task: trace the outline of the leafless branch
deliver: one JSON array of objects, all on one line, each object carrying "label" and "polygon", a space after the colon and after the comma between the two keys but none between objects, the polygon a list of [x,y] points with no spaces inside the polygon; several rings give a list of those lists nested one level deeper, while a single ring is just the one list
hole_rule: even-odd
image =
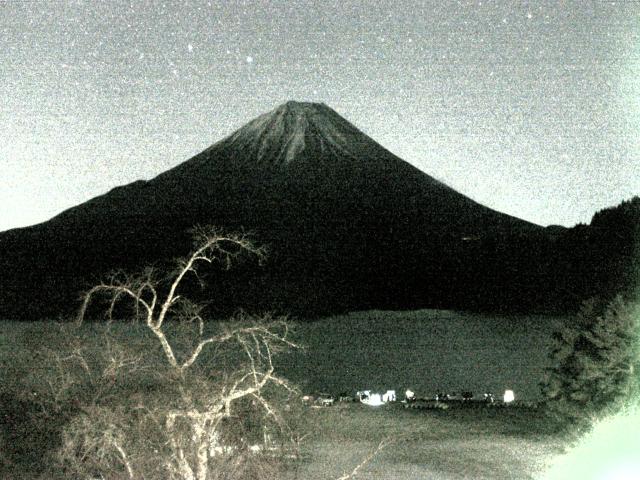
[{"label": "leafless branch", "polygon": [[357,465],[350,472],[345,474],[335,480],[348,480],[354,478],[362,468],[363,468],[382,450],[390,443],[386,440],[382,440],[374,450],[368,455]]},{"label": "leafless branch", "polygon": [[[194,230],[195,240],[194,249],[191,254],[177,262],[177,269],[162,280],[153,269],[148,269],[137,275],[128,275],[118,272],[89,290],[85,295],[78,316],[78,323],[83,321],[90,303],[95,296],[104,296],[108,300],[107,317],[112,320],[119,302],[125,299],[133,301],[136,311],[141,313],[145,324],[161,345],[165,358],[179,386],[176,400],[172,399],[169,405],[160,405],[151,408],[143,404],[133,409],[140,414],[147,413],[154,425],[166,435],[165,447],[171,452],[165,464],[169,477],[184,480],[208,480],[210,439],[216,438],[223,419],[233,416],[236,403],[242,399],[253,400],[253,408],[258,408],[284,432],[286,427],[276,405],[267,398],[265,387],[272,385],[291,393],[298,393],[287,381],[274,374],[273,356],[283,350],[299,347],[290,337],[289,325],[285,318],[266,315],[257,318],[241,314],[215,334],[206,335],[202,305],[193,303],[178,292],[185,278],[191,274],[201,282],[198,270],[200,266],[216,263],[227,269],[240,255],[248,254],[263,262],[266,254],[264,248],[256,246],[245,234],[223,234],[209,227],[198,227]],[[184,382],[205,348],[240,353],[245,359],[235,371],[222,375],[215,391],[210,391],[211,383],[202,392],[189,390]],[[131,373],[145,365],[144,355],[126,355],[117,349],[107,340],[104,346],[107,363],[97,377],[103,380],[111,378],[120,372]],[[176,351],[177,345],[166,334],[165,323],[168,318],[196,324],[197,332],[194,342],[184,351]],[[127,444],[118,437],[113,437],[112,441],[100,444],[109,446],[132,479],[137,468],[127,449]],[[73,359],[83,358],[80,351]]]}]

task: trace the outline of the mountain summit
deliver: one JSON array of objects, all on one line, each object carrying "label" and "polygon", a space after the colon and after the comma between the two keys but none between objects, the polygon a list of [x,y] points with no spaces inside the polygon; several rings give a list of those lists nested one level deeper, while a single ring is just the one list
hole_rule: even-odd
[{"label": "mountain summit", "polygon": [[74,308],[78,293],[111,269],[131,270],[186,254],[191,245],[189,231],[195,224],[212,224],[225,229],[251,231],[256,241],[269,247],[269,265],[255,271],[246,266],[235,276],[212,276],[211,302],[220,309],[241,307],[280,310],[305,314],[369,308],[460,307],[473,306],[480,294],[478,280],[496,308],[502,305],[514,291],[502,276],[501,246],[509,237],[540,232],[542,228],[482,206],[395,156],[324,104],[288,102],[255,119],[192,158],[150,180],[125,185],[68,210],[45,223],[0,234],[1,264],[4,274],[0,279],[0,317],[53,315]]},{"label": "mountain summit", "polygon": [[168,209],[182,202],[169,194],[176,186],[188,183],[193,196],[202,199],[210,195],[214,183],[217,192],[237,199],[238,191],[229,191],[232,185],[243,185],[242,194],[247,197],[245,205],[259,210],[264,204],[265,198],[250,198],[266,193],[273,207],[278,208],[275,203],[290,204],[294,199],[301,204],[312,202],[333,202],[339,210],[349,204],[366,215],[372,209],[399,209],[396,213],[419,210],[442,223],[471,223],[460,228],[466,230],[477,228],[471,224],[477,221],[489,223],[508,230],[515,228],[535,228],[533,224],[494,211],[480,205],[396,156],[362,132],[325,104],[289,101],[256,118],[230,135],[189,160],[151,180],[149,186],[162,186]]},{"label": "mountain summit", "polygon": [[[229,151],[233,153],[235,164],[242,162],[248,165],[261,165],[265,167],[287,167],[294,163],[300,163],[312,168],[320,166],[330,168],[338,162],[366,163],[385,158],[394,163],[403,162],[366,135],[332,109],[324,104],[303,102],[289,101],[271,111],[259,116],[221,141],[214,144],[195,158],[196,162],[211,161],[228,156]],[[190,165],[189,161],[184,164],[184,168]]]},{"label": "mountain summit", "polygon": [[249,157],[258,162],[268,161],[278,164],[287,164],[300,157],[303,152],[314,151],[324,153],[352,157],[363,137],[361,132],[330,108],[323,104],[290,101],[269,112],[258,117],[226,139],[225,144],[248,153]]}]

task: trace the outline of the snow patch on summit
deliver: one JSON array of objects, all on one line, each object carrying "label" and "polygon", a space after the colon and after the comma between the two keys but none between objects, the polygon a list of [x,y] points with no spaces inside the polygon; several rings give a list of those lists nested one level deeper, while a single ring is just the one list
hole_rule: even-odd
[{"label": "snow patch on summit", "polygon": [[233,145],[248,153],[258,162],[274,162],[280,164],[290,164],[307,148],[316,147],[322,151],[329,150],[353,157],[350,151],[355,139],[362,141],[362,134],[350,124],[328,107],[322,104],[295,102],[287,102],[274,110],[260,116],[230,136],[227,140]]}]

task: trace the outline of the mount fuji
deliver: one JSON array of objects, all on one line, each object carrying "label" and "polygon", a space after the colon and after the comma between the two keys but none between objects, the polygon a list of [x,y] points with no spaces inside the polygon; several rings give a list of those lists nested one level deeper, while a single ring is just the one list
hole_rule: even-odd
[{"label": "mount fuji", "polygon": [[230,271],[211,274],[208,289],[197,294],[210,302],[213,309],[228,311],[236,308],[273,309],[303,315],[373,308],[395,309],[433,307],[503,310],[532,307],[537,301],[532,291],[544,280],[542,272],[529,267],[538,263],[538,252],[526,248],[527,239],[549,237],[547,229],[485,207],[398,158],[324,104],[288,102],[260,116],[192,158],[150,180],[133,182],[65,211],[45,223],[0,233],[0,318],[40,318],[68,312],[77,307],[78,294],[112,269],[130,270],[164,262],[187,253],[191,245],[189,230],[195,225],[213,224],[225,230],[244,230],[268,249],[268,263],[260,268],[247,262]]}]

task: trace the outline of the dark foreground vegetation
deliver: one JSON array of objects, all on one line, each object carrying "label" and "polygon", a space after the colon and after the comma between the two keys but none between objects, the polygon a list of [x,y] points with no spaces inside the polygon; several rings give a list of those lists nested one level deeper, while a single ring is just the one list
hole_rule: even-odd
[{"label": "dark foreground vegetation", "polygon": [[[247,478],[323,479],[335,479],[367,460],[359,470],[359,478],[406,479],[515,479],[540,478],[544,469],[577,439],[559,420],[584,419],[585,407],[593,413],[613,397],[574,395],[570,392],[589,391],[594,382],[611,381],[611,387],[628,388],[588,361],[597,352],[574,333],[581,322],[591,324],[601,335],[588,337],[597,343],[604,335],[594,314],[585,309],[579,321],[530,317],[519,321],[435,311],[409,312],[360,312],[347,318],[331,318],[295,327],[295,338],[307,341],[307,350],[283,355],[276,371],[302,385],[302,392],[323,390],[340,391],[351,382],[355,388],[402,387],[386,383],[404,371],[403,381],[423,395],[433,394],[435,384],[445,388],[467,386],[475,376],[486,377],[478,385],[490,384],[496,374],[502,379],[524,377],[532,386],[517,383],[516,393],[534,390],[545,369],[557,376],[573,368],[571,358],[579,358],[586,370],[582,375],[569,374],[572,386],[551,409],[543,406],[539,397],[521,407],[490,407],[435,409],[404,409],[400,402],[376,408],[356,403],[337,403],[334,407],[315,408],[302,405],[299,396],[282,396],[277,400],[295,437],[296,444],[251,466],[260,457],[246,456],[244,466]],[[146,395],[155,395],[160,403],[177,394],[149,370],[142,369],[137,376],[120,377],[106,383],[77,383],[74,395],[55,398],[65,380],[57,355],[79,346],[69,335],[69,326],[62,327],[52,322],[14,323],[0,323],[0,368],[4,375],[0,390],[0,478],[23,479],[68,478],[60,462],[60,453],[79,419],[95,412],[82,405],[93,404],[97,386],[103,389],[103,406],[124,405],[134,410]],[[151,352],[146,360],[157,367],[164,357],[152,334],[139,323],[86,323],[74,332],[76,340],[81,338],[85,356],[93,366],[109,364],[104,342],[107,331],[112,343],[109,351],[118,358],[134,358],[142,352]],[[258,445],[263,437],[262,422],[236,422],[232,431]],[[609,366],[619,366],[633,358],[624,351],[616,353],[615,337],[628,331],[621,315],[617,333],[610,333]],[[477,361],[462,366],[469,376],[456,373],[455,355],[473,356]],[[407,364],[405,349],[412,341],[423,354]],[[351,335],[373,342],[369,348],[342,342]],[[553,331],[566,340],[560,354],[551,348]],[[171,339],[184,337],[183,327],[171,324],[168,331]],[[378,364],[380,342],[397,355],[388,355]],[[498,332],[509,341],[502,351],[491,335]],[[613,304],[606,317],[627,312],[618,302]],[[438,368],[433,356],[447,358],[448,368]],[[556,365],[549,363],[545,351],[555,351]],[[241,356],[228,357],[229,366],[236,365]],[[429,376],[440,376],[440,381],[418,382]],[[212,359],[208,351],[201,357],[205,365]],[[392,375],[380,376],[380,371],[390,371]],[[594,398],[596,405],[589,405],[588,398]],[[448,378],[456,379],[454,384],[446,384]],[[209,324],[207,334],[217,324]],[[337,327],[351,325],[348,331]],[[437,351],[444,343],[451,346]],[[527,367],[525,359],[535,363]],[[522,330],[523,325],[537,326]]]},{"label": "dark foreground vegetation", "polygon": [[[319,409],[304,407],[298,397],[285,396],[278,400],[297,439],[296,458],[284,455],[270,460],[268,474],[300,479],[334,479],[356,467],[385,441],[385,446],[362,469],[364,479],[374,472],[377,478],[465,478],[465,474],[478,478],[532,478],[530,474],[558,451],[564,440],[553,433],[554,424],[537,408],[481,408],[440,411],[405,410],[399,403],[378,408],[352,403]],[[163,359],[161,350],[143,325],[124,323],[87,323],[69,337],[69,326],[62,327],[51,322],[15,323],[0,323],[0,366],[4,380],[0,387],[2,478],[66,478],[59,455],[79,419],[97,412],[85,406],[125,406],[134,410],[147,395],[157,396],[156,402],[169,401],[176,393],[157,376]],[[334,349],[346,333],[333,327],[346,324],[339,318],[298,326],[296,338],[307,337],[312,341],[307,354],[294,352],[293,359],[311,356],[300,366],[285,360],[279,364],[278,371],[284,377],[301,380],[305,370],[310,381],[304,388],[310,390],[343,385],[354,377],[335,374],[335,364],[350,358],[358,375],[376,374],[379,367],[360,357],[363,351]],[[369,332],[384,327],[384,316],[394,317],[399,328],[385,333],[388,345],[400,352],[409,335],[419,344],[435,335],[441,343],[466,319],[460,315],[426,311],[412,315],[362,311],[349,320]],[[157,366],[152,370],[140,369],[136,375],[90,383],[79,364],[67,361],[78,381],[72,395],[54,396],[67,380],[58,362],[63,353],[78,346],[77,340],[82,339],[85,356],[93,367],[109,365],[104,342],[106,332],[110,333],[112,354],[131,359],[150,351],[145,361]],[[234,425],[255,443],[260,443],[263,434],[261,422]],[[467,317],[470,327],[460,335],[481,335],[489,342],[488,332],[477,328],[490,320]],[[422,359],[426,363],[410,370],[417,380],[429,370],[428,355]],[[466,348],[466,354],[483,355],[482,348],[471,352],[472,344],[461,344],[459,338],[453,337],[459,348]],[[541,341],[520,330],[523,343],[535,347]],[[168,333],[173,339],[184,335],[172,324]],[[530,366],[525,372],[542,374],[542,364]],[[388,359],[387,369],[398,372],[402,366]],[[322,382],[330,370],[336,377],[327,384]],[[212,358],[206,351],[201,358],[205,365]],[[494,370],[480,367],[477,373],[484,375]],[[451,330],[442,331],[443,323],[452,322]],[[92,399],[98,392],[102,388],[102,401]],[[428,381],[419,391],[428,394]],[[522,365],[512,365],[516,373],[522,371]],[[415,329],[402,333],[412,323]],[[448,375],[443,370],[430,375]],[[484,343],[479,337],[476,348]],[[403,361],[399,354],[395,361]]]},{"label": "dark foreground vegetation", "polygon": [[[557,425],[539,409],[521,407],[491,408],[451,408],[445,411],[404,409],[400,402],[375,408],[356,403],[321,408],[305,407],[296,410],[295,426],[301,441],[295,457],[278,458],[264,477],[264,465],[261,466],[263,478],[304,479],[335,479],[367,460],[360,469],[358,478],[405,479],[518,479],[537,478],[553,458],[564,451],[568,439],[556,430]],[[0,476],[7,479],[68,478],[58,470],[55,452],[62,447],[61,439],[79,413],[71,405],[53,415],[43,411],[39,399],[21,400],[4,391],[0,403],[2,411],[3,459]],[[123,471],[121,475],[107,478],[128,478]],[[245,478],[260,478],[249,473]]]},{"label": "dark foreground vegetation", "polygon": [[[106,326],[75,327],[71,325],[33,324],[18,334],[3,335],[1,360],[4,380],[0,388],[0,440],[1,478],[81,479],[98,478],[138,480],[143,478],[196,479],[240,478],[259,479],[277,478],[287,454],[295,449],[287,421],[286,427],[280,412],[294,391],[266,365],[285,337],[277,328],[277,322],[253,322],[246,320],[226,325],[217,332],[218,338],[225,339],[181,372],[168,364],[155,336],[143,325],[112,331]],[[193,332],[187,327],[172,325],[165,327],[166,338],[181,362],[188,359],[183,353],[192,351]],[[275,457],[264,450],[266,433],[269,438],[268,446],[277,446],[280,454]]]},{"label": "dark foreground vegetation", "polygon": [[[398,403],[376,408],[354,403],[322,408],[304,407],[292,399],[287,419],[299,438],[295,456],[279,455],[265,467],[264,457],[254,471],[248,464],[242,477],[221,476],[213,478],[260,478],[331,479],[338,478],[368,458],[382,443],[383,447],[360,470],[361,478],[410,479],[432,478],[441,479],[483,478],[492,479],[533,478],[553,456],[559,454],[566,439],[553,430],[555,425],[539,408],[451,408],[445,411],[405,409]],[[3,355],[3,370],[11,375],[12,381],[3,383],[0,398],[2,457],[0,477],[8,479],[71,478],[59,458],[81,419],[87,415],[84,398],[55,399],[51,397],[50,384],[58,381],[55,365],[31,351],[12,352],[10,366],[6,349]],[[125,386],[106,402],[108,406],[127,405],[135,410],[134,402],[144,396],[141,385],[132,383]],[[21,341],[26,342],[36,334],[50,349],[60,344],[60,338],[51,327],[51,335],[44,339],[41,331],[25,330]],[[248,435],[253,435],[253,442],[260,443],[262,431],[247,423],[234,426]],[[134,349],[144,346],[142,335],[132,335]],[[104,478],[128,478],[126,472],[116,465],[114,471],[121,473]],[[170,400],[163,395],[176,393],[157,391],[158,399]],[[146,389],[154,389],[154,381],[150,377]],[[100,422],[100,418],[88,417],[91,422]],[[244,462],[249,463],[253,458],[248,455]],[[145,443],[152,449],[153,440]]]}]

